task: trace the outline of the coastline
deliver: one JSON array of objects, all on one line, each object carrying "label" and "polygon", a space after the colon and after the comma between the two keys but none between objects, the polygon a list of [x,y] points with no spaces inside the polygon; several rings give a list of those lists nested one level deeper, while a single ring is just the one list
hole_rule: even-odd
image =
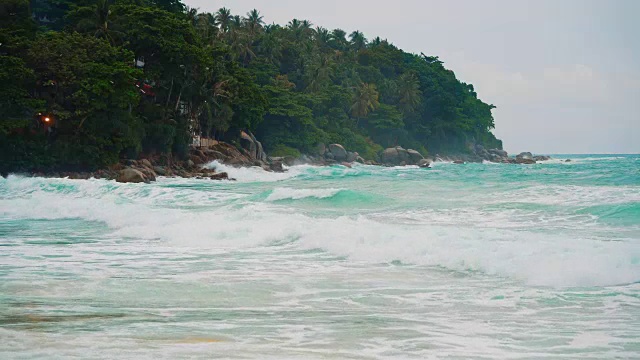
[{"label": "coastline", "polygon": [[215,141],[205,146],[190,146],[187,159],[180,159],[170,156],[153,154],[139,157],[138,159],[125,159],[106,168],[90,171],[39,171],[11,172],[2,175],[17,174],[32,177],[82,179],[103,179],[126,183],[149,183],[155,181],[158,176],[219,180],[235,180],[226,172],[205,166],[217,160],[221,164],[237,167],[259,167],[268,172],[286,172],[284,165],[289,166],[305,164],[317,166],[331,166],[336,165],[350,167],[355,163],[382,167],[399,166],[417,166],[429,169],[434,162],[449,162],[457,164],[490,162],[500,164],[534,164],[552,159],[548,156],[536,156],[527,152],[511,157],[506,151],[496,149],[486,150],[478,145],[470,147],[470,153],[439,155],[424,157],[415,150],[398,147],[385,149],[380,155],[381,162],[363,159],[358,153],[345,150],[340,144],[322,145],[322,152],[315,154],[304,154],[299,157],[276,157],[266,156],[259,141],[254,138],[241,146],[237,146],[221,141]]}]

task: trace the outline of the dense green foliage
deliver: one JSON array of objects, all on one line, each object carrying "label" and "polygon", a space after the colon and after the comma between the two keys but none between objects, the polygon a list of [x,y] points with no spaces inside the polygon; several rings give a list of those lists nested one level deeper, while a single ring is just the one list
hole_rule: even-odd
[{"label": "dense green foliage", "polygon": [[[234,141],[242,129],[254,132],[270,153],[291,155],[314,151],[319,143],[338,142],[368,158],[375,158],[383,147],[398,145],[431,152],[464,151],[469,143],[481,143],[488,147],[501,147],[501,142],[492,135],[492,107],[478,99],[472,85],[461,82],[435,57],[406,53],[379,37],[369,42],[361,32],[332,31],[295,19],[286,25],[266,25],[257,9],[241,17],[224,8],[214,13],[200,13],[177,0],[57,0],[45,1],[5,0],[0,6],[0,161],[8,169],[30,169],[60,167],[93,168],[110,164],[122,157],[154,152],[184,155],[194,135]],[[42,126],[33,115],[40,112],[55,117],[55,133]]]}]

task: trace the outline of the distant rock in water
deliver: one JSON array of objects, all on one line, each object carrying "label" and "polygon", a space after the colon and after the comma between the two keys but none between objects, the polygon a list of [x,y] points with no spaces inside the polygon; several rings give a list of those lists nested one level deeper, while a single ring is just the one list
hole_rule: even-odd
[{"label": "distant rock in water", "polygon": [[116,182],[123,183],[142,183],[148,181],[142,172],[138,170],[131,168],[125,168],[119,172],[117,179],[116,177]]},{"label": "distant rock in water", "polygon": [[516,159],[524,159],[529,160],[533,159],[533,156],[531,152],[522,152],[516,156]]},{"label": "distant rock in water", "polygon": [[423,158],[424,159],[419,160],[417,165],[422,168],[430,168],[431,166],[431,161]]},{"label": "distant rock in water", "polygon": [[425,158],[418,151],[411,149],[405,149],[399,146],[397,146],[392,148],[388,148],[383,151],[381,155],[381,160],[384,165],[394,166],[411,165],[418,165],[420,161]]}]

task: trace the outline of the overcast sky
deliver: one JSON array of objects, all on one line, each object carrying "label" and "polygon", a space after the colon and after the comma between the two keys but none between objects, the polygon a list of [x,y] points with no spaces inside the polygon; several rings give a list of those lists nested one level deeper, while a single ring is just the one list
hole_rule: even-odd
[{"label": "overcast sky", "polygon": [[511,152],[530,151],[541,153],[640,153],[640,0],[541,0],[531,1],[509,0],[449,0],[445,1],[409,0],[381,1],[363,0],[185,0],[186,4],[204,11],[214,11],[224,6],[241,15],[254,8],[259,10],[267,23],[285,24],[293,18],[310,20],[314,24],[331,29],[360,30],[370,39],[380,35],[406,51],[438,56],[462,81],[473,84],[482,100],[497,106],[494,112],[496,127],[494,133],[503,140],[505,149]]}]

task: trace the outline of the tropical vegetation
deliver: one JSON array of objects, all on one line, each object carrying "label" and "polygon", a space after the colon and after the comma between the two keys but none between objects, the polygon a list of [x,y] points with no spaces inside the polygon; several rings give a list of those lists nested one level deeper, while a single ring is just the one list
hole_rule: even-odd
[{"label": "tropical vegetation", "polygon": [[[480,101],[472,85],[460,81],[437,57],[408,53],[378,37],[368,40],[361,31],[328,30],[307,20],[292,19],[287,25],[268,24],[257,9],[238,16],[225,7],[211,13],[191,9],[179,0],[3,0],[0,10],[0,163],[4,171],[61,168],[95,168],[144,154],[184,157],[195,137],[206,137],[235,143],[241,131],[252,131],[271,155],[312,153],[319,143],[339,143],[369,159],[375,159],[384,147],[399,145],[431,153],[464,152],[471,143],[500,148],[502,143],[493,136],[493,106]],[[55,126],[41,122],[51,118]]]}]

